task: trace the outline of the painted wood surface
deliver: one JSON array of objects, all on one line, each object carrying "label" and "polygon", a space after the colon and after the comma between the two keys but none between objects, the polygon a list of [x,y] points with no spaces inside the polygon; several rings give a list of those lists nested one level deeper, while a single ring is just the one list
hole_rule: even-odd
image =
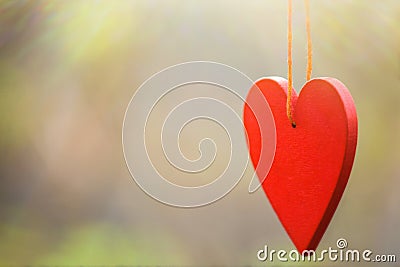
[{"label": "painted wood surface", "polygon": [[292,126],[287,117],[286,109],[287,89],[288,85],[285,79],[277,77],[260,79],[249,92],[244,109],[244,122],[248,138],[249,152],[255,169],[258,164],[264,164],[259,161],[261,149],[269,149],[261,146],[261,131],[266,131],[270,129],[259,129],[254,115],[248,107],[261,102],[260,94],[256,94],[254,90],[260,90],[268,102],[273,113],[277,134],[276,152],[272,166],[262,186],[272,206],[285,229],[299,252],[309,249],[316,249],[336,209],[347,184],[353,164],[357,142],[357,118],[355,106],[349,91],[341,82],[333,78],[319,78],[313,79],[306,83],[298,96],[293,91],[292,105],[296,128]]}]

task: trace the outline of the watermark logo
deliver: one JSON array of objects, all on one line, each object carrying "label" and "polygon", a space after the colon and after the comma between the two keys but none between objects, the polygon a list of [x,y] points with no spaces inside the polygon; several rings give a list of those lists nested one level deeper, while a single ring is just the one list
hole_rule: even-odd
[{"label": "watermark logo", "polygon": [[[158,72],[145,81],[134,94],[126,110],[122,131],[123,151],[126,163],[133,178],[143,191],[160,202],[177,207],[196,207],[203,206],[216,201],[230,192],[238,183],[242,177],[250,161],[246,143],[246,136],[242,119],[243,109],[247,93],[256,84],[251,79],[241,72],[229,66],[213,62],[197,61],[175,65]],[[200,157],[194,160],[189,159],[182,153],[179,139],[184,128],[194,121],[201,119],[209,120],[221,126],[229,137],[230,145],[230,156],[229,161],[223,173],[216,180],[204,185],[191,187],[179,185],[170,181],[157,170],[157,161],[151,159],[148,153],[151,145],[147,135],[152,131],[148,129],[148,120],[151,114],[167,95],[177,90],[195,84],[206,84],[215,86],[234,95],[242,101],[241,109],[232,108],[228,102],[218,99],[212,94],[205,97],[193,97],[180,102],[173,107],[161,121],[161,132],[160,136],[163,153],[169,164],[179,171],[187,173],[199,173],[209,168],[214,162],[217,152],[217,144],[208,137],[203,138],[198,145]],[[271,125],[273,116],[268,104],[265,100],[263,117],[254,112],[259,128],[270,130],[276,138],[275,125]],[[260,162],[263,162],[263,178],[268,173],[273,161],[273,155],[266,155],[261,148]],[[254,172],[249,188],[249,192],[254,192],[260,187],[261,183]],[[275,140],[269,140],[269,144],[275,145]],[[259,89],[260,99],[264,99]],[[250,104],[249,108],[254,109]]]},{"label": "watermark logo", "polygon": [[339,238],[336,243],[336,247],[332,248],[324,249],[319,252],[312,250],[304,250],[301,254],[296,250],[289,250],[291,251],[270,249],[267,245],[262,249],[257,252],[257,256],[258,260],[263,262],[267,261],[272,262],[320,262],[328,261],[335,262],[357,262],[388,263],[392,263],[396,262],[396,254],[374,254],[370,249],[361,250],[348,248],[348,244],[347,240],[343,238]]}]

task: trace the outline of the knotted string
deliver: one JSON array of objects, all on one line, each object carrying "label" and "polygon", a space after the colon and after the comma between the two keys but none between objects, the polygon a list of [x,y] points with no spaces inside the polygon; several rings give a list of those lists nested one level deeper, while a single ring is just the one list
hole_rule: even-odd
[{"label": "knotted string", "polygon": [[[288,60],[287,58],[288,66],[288,90],[286,106],[288,118],[294,129],[297,126],[293,118],[292,95],[293,87],[292,54],[292,41],[293,37],[292,36],[292,0],[288,0]],[[304,0],[306,12],[306,21],[307,43],[307,61],[306,78],[308,82],[311,79],[312,71],[312,43],[311,36],[309,0]]]}]

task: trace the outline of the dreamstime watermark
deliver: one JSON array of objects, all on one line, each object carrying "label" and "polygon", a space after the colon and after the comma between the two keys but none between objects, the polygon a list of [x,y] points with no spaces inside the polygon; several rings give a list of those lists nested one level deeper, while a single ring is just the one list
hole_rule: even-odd
[{"label": "dreamstime watermark", "polygon": [[[230,192],[238,183],[242,177],[249,163],[249,154],[247,149],[246,138],[242,117],[245,100],[251,87],[255,95],[259,94],[260,102],[254,107],[247,102],[248,107],[252,110],[260,129],[266,129],[270,130],[269,138],[262,138],[261,148],[268,143],[269,149],[261,149],[259,161],[264,163],[257,166],[249,186],[249,193],[256,191],[260,186],[262,182],[257,178],[256,173],[261,177],[266,177],[273,162],[276,143],[276,131],[272,113],[268,104],[260,90],[253,90],[258,87],[250,78],[236,69],[220,63],[200,61],[179,64],[169,67],[153,75],[142,84],[135,93],[127,107],[123,123],[122,134],[123,152],[130,174],[142,190],[150,196],[163,203],[178,207],[199,207],[216,201]],[[189,174],[202,172],[213,164],[217,153],[217,146],[214,141],[207,137],[203,138],[198,145],[200,156],[197,160],[190,160],[183,155],[180,146],[180,136],[184,128],[192,122],[199,119],[204,119],[220,125],[228,135],[230,143],[230,156],[228,164],[222,174],[215,180],[205,185],[192,187],[184,186],[173,183],[161,174],[157,168],[157,161],[150,158],[148,151],[150,143],[147,135],[153,131],[148,129],[148,121],[151,114],[168,94],[172,93],[176,90],[181,90],[193,84],[204,84],[214,86],[226,91],[242,101],[241,110],[235,110],[226,101],[219,99],[212,93],[206,97],[192,97],[176,104],[162,119],[160,136],[162,149],[165,158],[171,166],[180,171]],[[255,108],[262,111],[254,112]]]},{"label": "dreamstime watermark", "polygon": [[301,254],[296,250],[292,250],[288,251],[284,250],[278,250],[270,249],[267,245],[262,249],[257,252],[257,256],[258,260],[263,262],[267,261],[272,262],[276,261],[283,262],[321,262],[325,261],[338,262],[367,262],[392,263],[396,262],[396,255],[392,254],[375,254],[369,249],[362,250],[354,249],[348,249],[347,239],[341,238],[337,240],[335,248],[330,247],[319,252],[312,250],[304,250]]}]

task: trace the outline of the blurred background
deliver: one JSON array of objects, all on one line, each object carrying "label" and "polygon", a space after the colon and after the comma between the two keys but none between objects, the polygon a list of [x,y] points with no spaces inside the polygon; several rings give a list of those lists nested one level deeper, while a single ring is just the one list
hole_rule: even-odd
[{"label": "blurred background", "polygon": [[[121,135],[124,112],[135,90],[151,75],[170,65],[193,60],[208,60],[223,63],[239,69],[253,79],[271,75],[286,76],[287,38],[287,2],[279,0],[227,1],[138,0],[134,1],[10,1],[0,0],[0,265],[16,264],[73,265],[119,264],[134,265],[242,265],[259,264],[255,253],[266,244],[276,249],[294,249],[271,208],[262,190],[250,195],[246,192],[252,173],[251,167],[238,186],[223,199],[211,205],[195,209],[174,208],[159,203],[142,192],[129,175],[122,152]],[[400,29],[400,0],[310,0],[314,63],[313,77],[328,76],[340,79],[350,90],[356,103],[359,119],[359,143],[352,175],[335,215],[319,246],[320,250],[335,245],[338,238],[346,238],[351,248],[369,249],[377,253],[398,254],[400,250],[400,193]],[[303,1],[294,0],[293,35],[294,85],[299,91],[305,81],[306,55],[305,11]],[[198,125],[201,134],[214,135],[221,130],[205,122]],[[227,159],[222,158],[217,165],[206,178],[217,176]],[[165,105],[172,105],[180,96],[167,98]],[[186,153],[199,153],[192,143]]]}]

